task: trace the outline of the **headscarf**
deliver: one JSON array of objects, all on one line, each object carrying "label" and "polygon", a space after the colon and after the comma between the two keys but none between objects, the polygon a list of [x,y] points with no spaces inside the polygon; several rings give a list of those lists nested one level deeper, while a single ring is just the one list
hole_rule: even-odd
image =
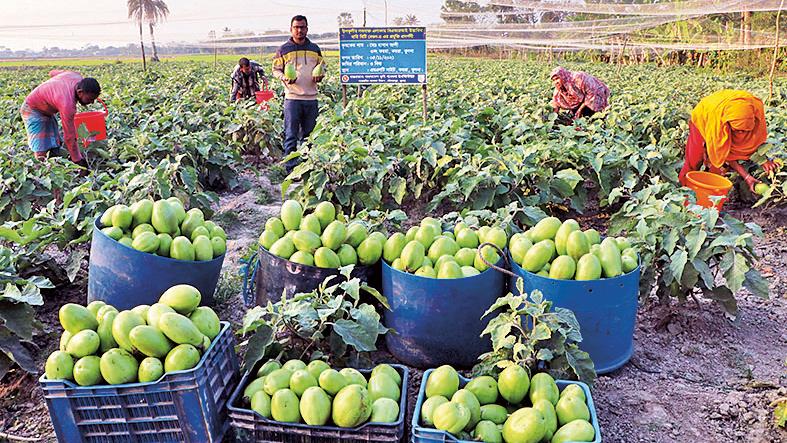
[{"label": "headscarf", "polygon": [[767,131],[763,104],[761,100],[746,91],[730,90],[721,90],[702,99],[693,110],[691,119],[705,140],[708,158],[712,165],[719,168],[728,160],[746,160],[767,140]]},{"label": "headscarf", "polygon": [[551,71],[550,78],[558,77],[564,83],[571,83],[571,71],[568,70],[562,67],[558,66]]},{"label": "headscarf", "polygon": [[550,78],[556,77],[561,80],[561,88],[555,88],[553,96],[553,105],[557,108],[575,110],[583,104],[593,111],[598,112],[603,111],[607,106],[607,102],[609,95],[609,89],[603,82],[589,74],[579,71],[572,72],[562,67],[557,67],[550,73]]}]

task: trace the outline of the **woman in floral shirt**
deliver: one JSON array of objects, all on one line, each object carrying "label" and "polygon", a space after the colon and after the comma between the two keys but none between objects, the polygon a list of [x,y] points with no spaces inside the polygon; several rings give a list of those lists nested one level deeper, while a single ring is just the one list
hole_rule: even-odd
[{"label": "woman in floral shirt", "polygon": [[579,71],[570,71],[562,67],[557,67],[552,72],[550,77],[555,87],[552,104],[554,110],[557,114],[562,110],[570,110],[572,119],[591,116],[596,112],[602,112],[608,105],[609,89],[604,83],[592,75]]}]

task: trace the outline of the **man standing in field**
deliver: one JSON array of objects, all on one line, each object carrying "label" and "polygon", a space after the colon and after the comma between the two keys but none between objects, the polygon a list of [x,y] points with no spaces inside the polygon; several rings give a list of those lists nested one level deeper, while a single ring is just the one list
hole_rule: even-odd
[{"label": "man standing in field", "polygon": [[[277,50],[273,65],[273,75],[284,83],[285,88],[284,117],[285,130],[284,149],[285,156],[296,150],[298,143],[303,141],[315,127],[318,114],[317,85],[324,77],[324,61],[319,47],[307,38],[308,25],[306,17],[297,15],[291,19],[291,38]],[[291,172],[296,163],[293,159],[286,163],[287,173]],[[292,71],[294,67],[294,75],[285,75],[286,70]],[[319,65],[320,69],[315,70]]]},{"label": "man standing in field", "polygon": [[232,84],[232,88],[230,96],[230,101],[236,101],[253,97],[256,92],[260,91],[260,77],[262,80],[263,86],[266,90],[268,87],[268,80],[261,65],[254,61],[250,61],[247,57],[241,57],[231,76]]},{"label": "man standing in field", "polygon": [[63,129],[62,141],[69,153],[71,161],[87,169],[87,163],[78,146],[78,137],[74,122],[77,103],[84,105],[92,104],[98,97],[101,91],[98,81],[93,78],[84,78],[78,73],[70,71],[54,70],[49,73],[51,78],[34,89],[26,98],[20,110],[27,133],[29,145],[34,153],[36,159],[45,160],[49,155],[50,151],[57,151],[61,146],[61,138],[60,133],[55,115],[59,113]]}]

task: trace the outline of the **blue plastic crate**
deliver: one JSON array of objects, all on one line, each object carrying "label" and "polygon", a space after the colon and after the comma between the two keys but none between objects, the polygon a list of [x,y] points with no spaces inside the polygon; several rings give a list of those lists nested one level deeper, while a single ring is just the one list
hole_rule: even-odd
[{"label": "blue plastic crate", "polygon": [[[475,443],[472,441],[460,440],[449,433],[430,427],[425,427],[420,425],[421,407],[426,398],[425,392],[427,379],[434,370],[429,368],[423,375],[421,384],[411,423],[412,427],[412,443],[432,443],[436,442],[453,443]],[[576,384],[580,386],[585,394],[587,401],[587,405],[590,412],[590,422],[595,430],[595,439],[590,443],[601,443],[602,439],[594,405],[589,387],[585,383],[574,381],[556,380],[557,386],[561,391],[567,386],[571,384]],[[460,375],[460,388],[465,385],[471,380]]]},{"label": "blue plastic crate", "polygon": [[[265,418],[242,403],[242,396],[245,388],[257,370],[245,373],[231,399],[228,408],[232,426],[235,430],[237,439],[242,442],[312,443],[357,443],[380,442],[399,442],[403,438],[407,405],[407,391],[409,372],[405,366],[393,364],[391,366],[399,372],[402,378],[401,395],[399,405],[399,415],[397,421],[393,423],[366,423],[356,428],[344,428],[333,426],[310,426],[305,424],[283,423]],[[361,373],[367,376],[371,373],[371,369],[358,369]]]},{"label": "blue plastic crate", "polygon": [[60,380],[47,380],[45,374],[39,379],[58,440],[63,443],[148,442],[177,442],[200,443],[221,441],[229,426],[225,407],[239,378],[239,361],[234,349],[235,341],[228,323],[222,321],[222,329],[194,369],[166,373],[157,382],[81,387],[70,381]]}]

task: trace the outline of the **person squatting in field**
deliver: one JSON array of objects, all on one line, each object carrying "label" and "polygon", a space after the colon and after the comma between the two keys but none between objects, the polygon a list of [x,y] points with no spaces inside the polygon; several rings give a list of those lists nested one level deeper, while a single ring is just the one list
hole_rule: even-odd
[{"label": "person squatting in field", "polygon": [[[324,73],[325,65],[319,46],[307,39],[308,25],[307,18],[301,15],[295,15],[291,20],[291,37],[277,50],[273,64],[273,76],[282,81],[285,87],[284,116],[285,136],[283,145],[285,156],[295,151],[299,142],[303,141],[315,127],[318,114],[317,84],[323,80],[324,75],[313,76],[313,70],[321,64]],[[296,79],[288,79],[284,72],[288,64],[295,68]],[[286,164],[286,169],[289,174],[297,162],[291,159]]]},{"label": "person squatting in field", "polygon": [[238,65],[236,66],[231,75],[232,87],[230,97],[230,101],[237,101],[254,97],[256,92],[260,91],[260,79],[262,82],[264,89],[268,89],[268,80],[261,65],[255,61],[252,61],[245,57],[239,59]]},{"label": "person squatting in field", "polygon": [[591,75],[580,71],[570,71],[562,67],[557,67],[551,72],[550,77],[555,88],[553,96],[552,105],[554,112],[558,113],[562,110],[570,111],[572,120],[591,116],[595,113],[603,111],[608,105],[608,100],[610,93],[609,89],[602,81]]},{"label": "person squatting in field", "polygon": [[89,167],[78,146],[78,135],[74,124],[77,102],[83,105],[90,105],[100,96],[101,89],[98,81],[93,78],[83,78],[78,72],[59,70],[53,70],[48,73],[51,78],[37,87],[26,97],[20,111],[27,133],[29,146],[34,153],[36,159],[45,160],[51,152],[56,156],[61,146],[61,136],[55,115],[59,114],[63,128],[62,133],[62,142],[67,150],[73,162],[85,168]]},{"label": "person squatting in field", "polygon": [[[753,193],[758,180],[751,176],[738,161],[748,160],[767,139],[767,131],[763,104],[760,99],[745,91],[735,90],[721,90],[702,99],[692,111],[689,123],[689,134],[686,147],[684,164],[679,174],[680,184],[687,186],[686,174],[691,171],[697,171],[704,163],[710,172],[724,174],[728,166],[743,178]],[[773,161],[769,160],[761,165],[767,173],[777,167]]]}]

